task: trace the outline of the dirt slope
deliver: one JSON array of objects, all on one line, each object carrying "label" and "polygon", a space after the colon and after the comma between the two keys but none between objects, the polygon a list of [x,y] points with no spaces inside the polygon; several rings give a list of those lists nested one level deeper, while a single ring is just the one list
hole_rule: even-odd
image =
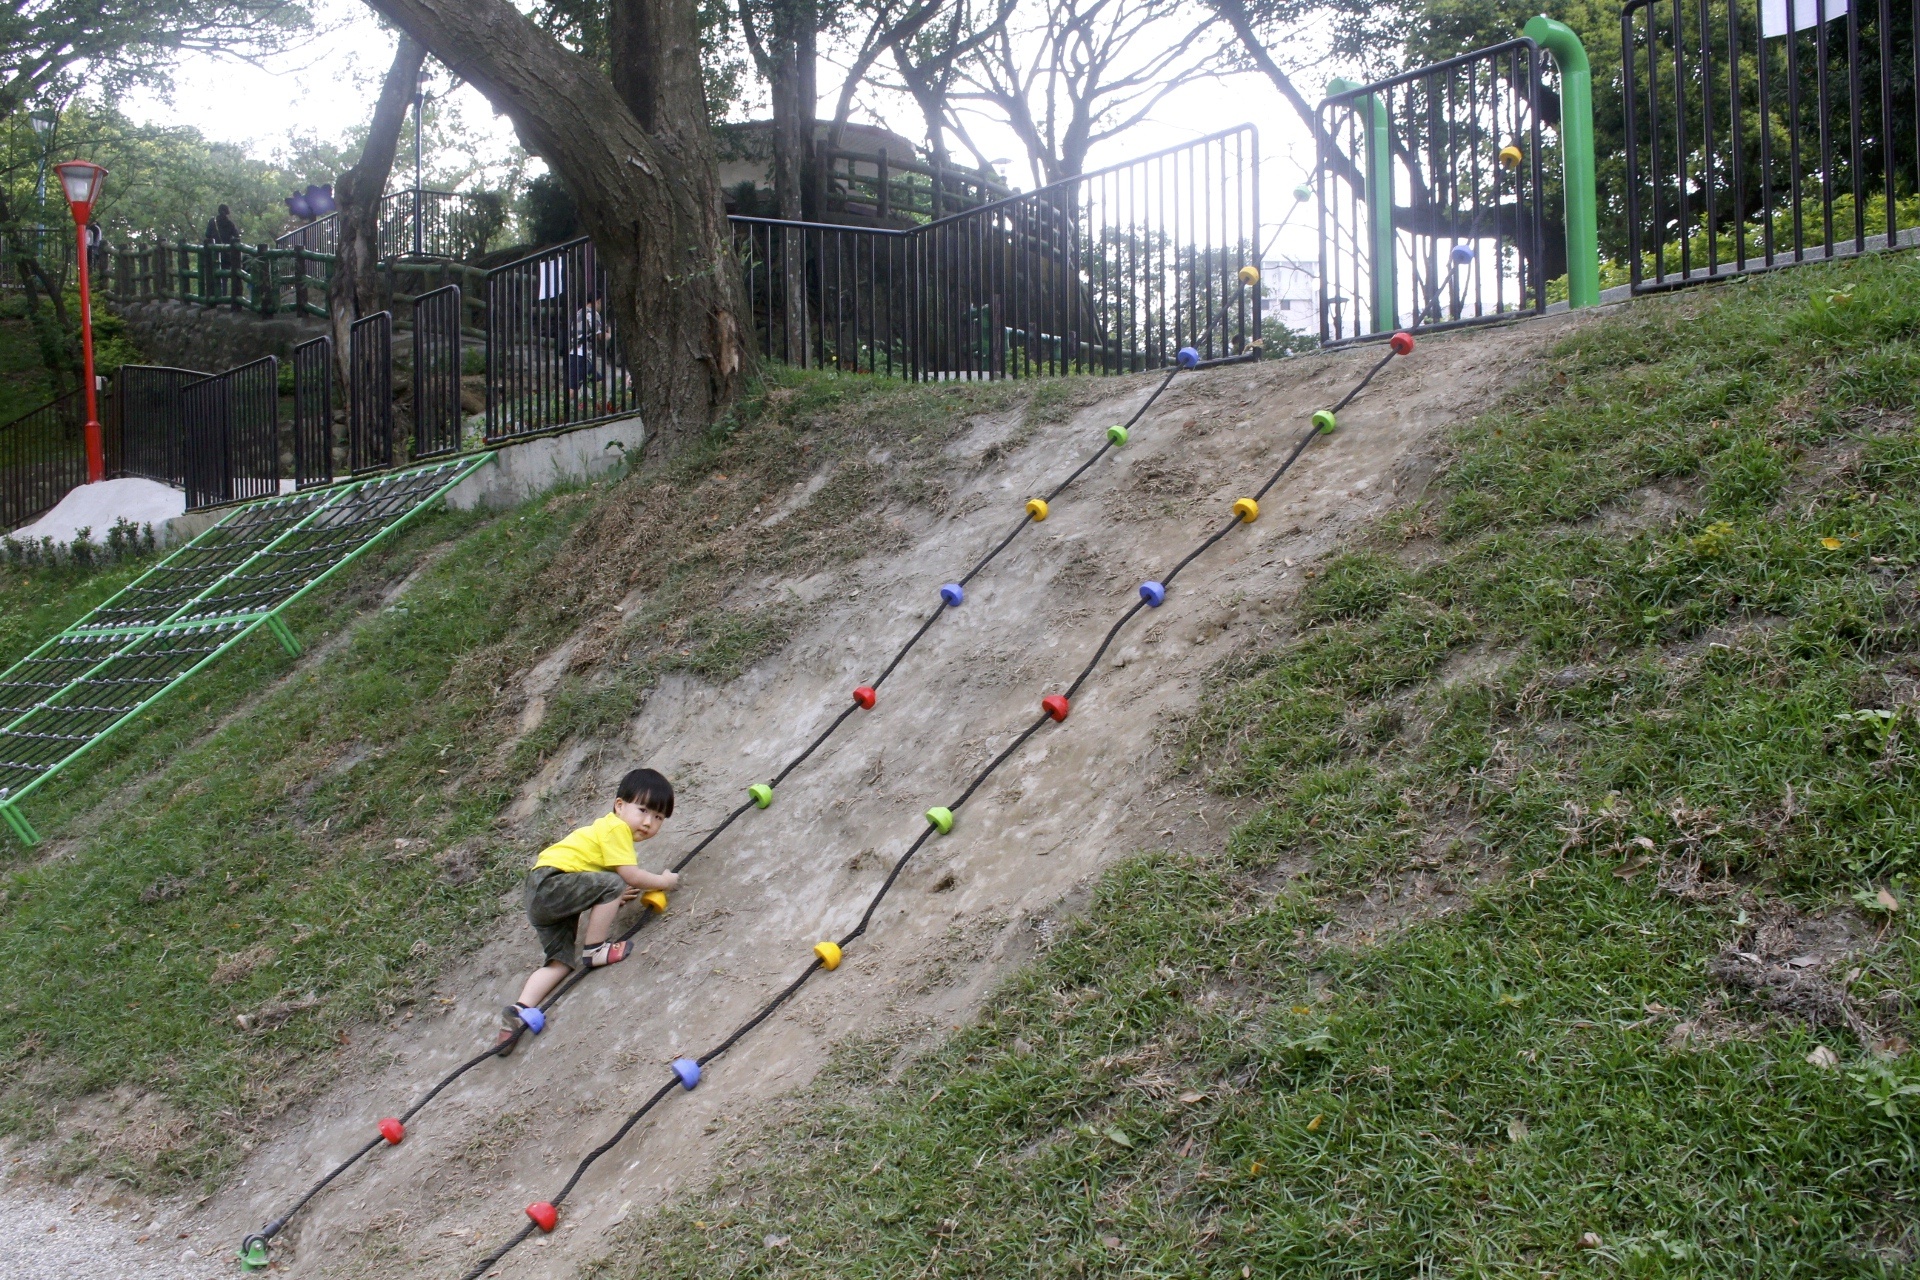
[{"label": "dirt slope", "polygon": [[[1182,377],[1138,427],[1130,444],[1092,471],[970,587],[966,606],[942,619],[864,713],[783,786],[771,810],[749,814],[693,864],[667,915],[642,932],[636,959],[590,980],[557,1011],[550,1031],[509,1060],[482,1064],[415,1122],[403,1147],[380,1151],[329,1189],[274,1243],[281,1273],[302,1276],[457,1276],[523,1222],[523,1206],[545,1196],[664,1078],[666,1061],[713,1045],[809,963],[811,943],[849,928],[932,804],[947,802],[1071,678],[1146,577],[1159,577],[1277,465],[1312,410],[1336,399],[1381,352],[1374,348]],[[1165,740],[1201,695],[1203,674],[1263,627],[1284,627],[1295,586],[1352,524],[1427,482],[1441,431],[1484,405],[1571,320],[1434,338],[1384,373],[1262,506],[1262,517],[1189,568],[1164,608],[1135,620],[1059,726],[1048,726],[965,807],[952,835],[929,842],[838,973],[820,975],[784,1010],[718,1064],[693,1096],[675,1096],[591,1171],[569,1201],[561,1229],[508,1258],[502,1276],[565,1276],[601,1251],[611,1227],[712,1174],[732,1135],[763,1121],[850,1036],[910,1041],[963,1021],[1097,870],[1138,848],[1216,839],[1228,828],[1210,801],[1167,779]],[[682,789],[678,814],[640,857],[645,866],[671,862],[833,716],[923,618],[939,585],[965,571],[1016,520],[1023,500],[1069,472],[1146,394],[1151,378],[1116,383],[1117,396],[1006,448],[1010,421],[981,421],[955,447],[949,514],[898,510],[906,548],[799,582],[741,582],[740,599],[791,594],[809,619],[785,651],[721,690],[677,676],[654,692],[622,743],[577,744],[530,782],[515,813],[528,849],[603,811],[613,779],[636,761],[661,766]],[[438,1002],[365,1039],[366,1070],[256,1152],[233,1182],[176,1228],[228,1250],[483,1041],[538,951],[517,913],[441,984]]]}]

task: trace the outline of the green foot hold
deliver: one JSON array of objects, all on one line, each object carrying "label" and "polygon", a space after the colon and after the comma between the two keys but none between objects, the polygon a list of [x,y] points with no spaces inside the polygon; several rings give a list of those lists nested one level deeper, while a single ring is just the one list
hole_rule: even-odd
[{"label": "green foot hold", "polygon": [[239,1259],[244,1270],[251,1272],[265,1270],[269,1265],[270,1260],[268,1243],[264,1237],[256,1235],[247,1238],[239,1252]]}]

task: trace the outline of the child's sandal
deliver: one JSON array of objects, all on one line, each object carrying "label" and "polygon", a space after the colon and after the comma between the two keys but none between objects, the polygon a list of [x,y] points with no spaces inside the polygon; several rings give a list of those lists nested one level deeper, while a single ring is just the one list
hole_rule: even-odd
[{"label": "child's sandal", "polygon": [[583,958],[588,966],[596,968],[621,962],[631,953],[632,943],[624,941],[612,941],[588,947],[583,951]]}]

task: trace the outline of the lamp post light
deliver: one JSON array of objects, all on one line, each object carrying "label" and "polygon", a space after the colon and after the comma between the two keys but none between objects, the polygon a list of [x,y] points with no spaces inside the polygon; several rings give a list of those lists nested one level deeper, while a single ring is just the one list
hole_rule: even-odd
[{"label": "lamp post light", "polygon": [[84,374],[87,417],[84,429],[88,484],[105,480],[102,428],[98,418],[94,358],[91,323],[88,229],[94,204],[97,200],[107,172],[103,167],[88,161],[72,160],[55,167],[71,209],[76,225]]},{"label": "lamp post light", "polygon": [[39,159],[36,186],[36,199],[39,206],[44,209],[48,151],[52,142],[52,135],[58,123],[58,116],[56,112],[42,110],[29,113],[28,120],[37,140],[41,142],[41,153]]}]

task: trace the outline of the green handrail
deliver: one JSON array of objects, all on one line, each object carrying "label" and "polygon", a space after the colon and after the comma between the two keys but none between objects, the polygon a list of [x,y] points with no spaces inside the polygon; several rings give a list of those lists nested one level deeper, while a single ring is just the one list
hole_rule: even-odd
[{"label": "green handrail", "polygon": [[[1369,94],[1354,100],[1354,107],[1367,120],[1367,154],[1366,199],[1371,223],[1374,297],[1373,333],[1393,330],[1397,319],[1397,297],[1390,127],[1387,112],[1376,95]],[[1363,87],[1357,82],[1337,77],[1328,83],[1327,96],[1342,94]]]},{"label": "green handrail", "polygon": [[1591,66],[1582,42],[1570,27],[1543,14],[1528,20],[1523,31],[1554,58],[1561,72],[1561,142],[1567,242],[1569,308],[1591,307],[1599,302],[1599,262]]}]

